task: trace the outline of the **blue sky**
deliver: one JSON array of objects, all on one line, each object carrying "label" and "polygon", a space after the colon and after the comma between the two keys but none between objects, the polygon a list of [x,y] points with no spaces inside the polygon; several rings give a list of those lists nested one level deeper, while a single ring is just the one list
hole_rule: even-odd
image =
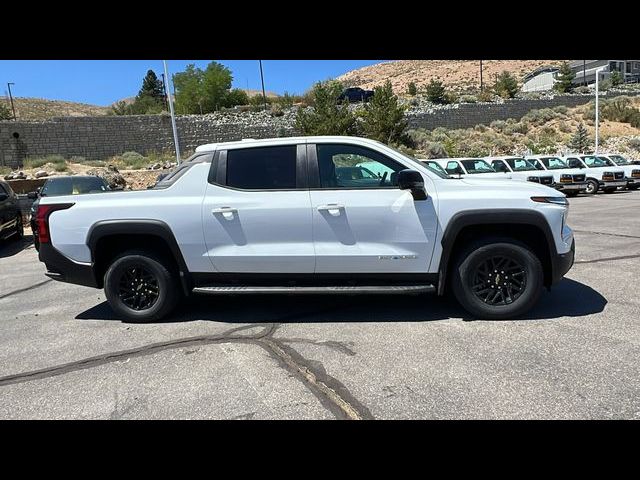
[{"label": "blue sky", "polygon": [[[7,82],[15,82],[11,87],[13,95],[17,97],[32,97],[63,100],[106,106],[118,100],[137,94],[146,71],[152,68],[160,78],[163,69],[162,60],[0,60],[0,94],[6,95]],[[263,66],[266,90],[282,94],[286,91],[290,93],[302,93],[317,81],[334,78],[350,70],[381,62],[383,60],[263,60]],[[234,78],[233,86],[238,88],[261,89],[258,60],[221,60],[232,72]],[[211,60],[168,60],[170,74],[184,70],[187,64],[193,63],[203,69]]]}]

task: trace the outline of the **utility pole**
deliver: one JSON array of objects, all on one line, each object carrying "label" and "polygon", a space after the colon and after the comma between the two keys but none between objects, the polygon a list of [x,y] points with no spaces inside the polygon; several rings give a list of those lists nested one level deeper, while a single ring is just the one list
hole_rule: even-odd
[{"label": "utility pole", "polygon": [[15,85],[15,83],[11,82],[9,83],[7,83],[9,96],[13,114],[14,120],[15,121],[17,120],[15,110],[12,94],[11,89],[11,85]]},{"label": "utility pole", "polygon": [[583,86],[587,86],[586,75],[586,60],[583,60]]},{"label": "utility pole", "polygon": [[262,87],[263,99],[264,103],[265,111],[267,110],[267,103],[265,90],[263,74],[262,61],[263,60],[259,60],[260,69],[261,81]]},{"label": "utility pole", "polygon": [[164,107],[166,111],[167,107],[167,94],[166,83],[165,74],[163,73],[161,74],[162,78],[162,82],[163,92],[164,98],[163,96],[164,103]]},{"label": "utility pole", "polygon": [[606,68],[605,66],[595,70],[596,79],[595,80],[595,146],[594,155],[597,155],[598,151],[599,141],[599,78],[600,72]]},{"label": "utility pole", "polygon": [[483,92],[483,64],[481,59],[480,62],[480,91]]},{"label": "utility pole", "polygon": [[[173,102],[171,95],[169,94],[168,98],[171,117],[172,126],[174,138],[175,147],[177,164],[179,165],[181,160],[180,159],[180,152],[179,143],[176,124],[175,120],[175,116]],[[163,60],[165,78],[169,78],[166,60]],[[174,86],[175,89],[175,83]],[[169,89],[166,90],[169,91]]]}]

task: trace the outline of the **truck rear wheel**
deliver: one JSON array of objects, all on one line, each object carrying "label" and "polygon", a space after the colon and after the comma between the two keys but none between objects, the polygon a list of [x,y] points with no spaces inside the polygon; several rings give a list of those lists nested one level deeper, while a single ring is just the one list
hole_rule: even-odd
[{"label": "truck rear wheel", "polygon": [[596,179],[588,179],[585,191],[586,194],[596,194],[599,188],[599,185]]},{"label": "truck rear wheel", "polygon": [[108,302],[114,311],[125,320],[138,323],[159,320],[171,312],[179,300],[179,290],[176,280],[164,262],[151,253],[142,251],[128,251],[116,257],[109,267],[105,275],[104,288]]},{"label": "truck rear wheel", "polygon": [[480,319],[508,319],[516,317],[528,311],[538,300],[543,288],[543,270],[541,262],[531,250],[519,242],[508,239],[487,239],[471,244],[457,259],[452,274],[452,284],[454,295],[465,310]]}]

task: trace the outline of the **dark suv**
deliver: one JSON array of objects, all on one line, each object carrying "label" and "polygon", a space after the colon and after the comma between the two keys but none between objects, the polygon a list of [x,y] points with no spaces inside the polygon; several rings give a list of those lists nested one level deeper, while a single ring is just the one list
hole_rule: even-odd
[{"label": "dark suv", "polygon": [[23,224],[17,196],[8,183],[0,180],[0,240],[12,238],[17,240],[23,238]]},{"label": "dark suv", "polygon": [[350,103],[362,102],[366,102],[373,97],[374,93],[372,90],[365,90],[359,87],[351,87],[346,89],[342,92],[338,98],[339,101],[347,100]]}]

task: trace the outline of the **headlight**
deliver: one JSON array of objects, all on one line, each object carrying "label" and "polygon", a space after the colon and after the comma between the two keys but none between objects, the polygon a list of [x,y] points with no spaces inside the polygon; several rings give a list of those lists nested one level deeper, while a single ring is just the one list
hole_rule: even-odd
[{"label": "headlight", "polygon": [[530,175],[527,179],[528,181],[535,182],[539,183],[540,181],[539,177],[531,176]]},{"label": "headlight", "polygon": [[542,203],[548,203],[560,205],[568,207],[569,203],[566,197],[541,197],[535,196],[537,197],[531,197],[531,200],[535,202]]}]

